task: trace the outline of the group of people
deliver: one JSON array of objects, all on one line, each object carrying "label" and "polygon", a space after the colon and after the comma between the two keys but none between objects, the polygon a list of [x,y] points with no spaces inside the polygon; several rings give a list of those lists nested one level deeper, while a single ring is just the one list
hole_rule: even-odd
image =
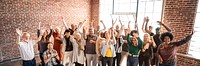
[{"label": "group of people", "polygon": [[[167,30],[167,32],[165,32],[161,33],[161,29],[162,28],[158,27],[155,29],[156,33],[154,35],[153,31],[153,27],[152,26],[148,26],[149,19],[145,17],[144,20],[142,27],[142,31],[144,32],[143,41],[139,36],[139,31],[137,23],[135,25],[135,29],[133,30],[130,29],[130,22],[128,22],[128,27],[129,28],[125,29],[123,24],[120,19],[116,20],[117,21],[112,21],[112,27],[106,30],[106,27],[103,21],[101,19],[100,23],[102,23],[104,27],[104,29],[100,30],[100,26],[98,24],[97,29],[94,29],[93,22],[91,22],[89,27],[83,27],[86,21],[81,22],[77,25],[71,24],[71,28],[68,27],[66,23],[64,18],[62,18],[63,20],[64,27],[60,29],[60,28],[57,27],[53,29],[50,25],[50,30],[45,30],[40,28],[41,24],[40,22],[39,25],[37,32],[37,38],[38,39],[34,40],[28,39],[30,38],[30,34],[26,32],[22,32],[22,30],[16,29],[17,35],[18,33],[17,43],[19,47],[20,54],[23,61],[23,66],[36,66],[36,62],[34,54],[34,45],[38,44],[38,48],[39,54],[41,61],[41,66],[94,66],[98,65],[99,66],[148,66],[155,66],[153,65],[160,66],[176,66],[177,59],[176,55],[177,49],[177,47],[183,44],[184,44],[190,40],[193,34],[193,32],[181,40],[176,42],[172,41],[173,40],[173,36],[170,29],[162,22],[157,22]],[[121,26],[117,25],[114,29],[115,22],[119,22]],[[126,57],[128,59],[124,61],[128,64],[124,65],[122,63]]]}]

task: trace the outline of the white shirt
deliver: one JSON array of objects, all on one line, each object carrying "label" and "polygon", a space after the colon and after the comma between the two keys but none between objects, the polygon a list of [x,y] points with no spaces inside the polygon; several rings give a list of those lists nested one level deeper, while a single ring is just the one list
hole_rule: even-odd
[{"label": "white shirt", "polygon": [[21,57],[23,60],[32,60],[34,57],[34,48],[33,48],[35,44],[35,42],[30,40],[27,42],[23,42],[25,41],[20,42],[19,49]]}]

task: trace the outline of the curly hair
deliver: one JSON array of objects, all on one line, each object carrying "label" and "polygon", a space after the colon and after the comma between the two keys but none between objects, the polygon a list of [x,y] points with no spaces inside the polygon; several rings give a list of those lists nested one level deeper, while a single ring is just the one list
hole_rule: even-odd
[{"label": "curly hair", "polygon": [[167,35],[170,39],[170,41],[172,41],[174,37],[172,34],[173,33],[167,32],[163,33],[162,33],[160,38],[164,43],[164,39]]}]

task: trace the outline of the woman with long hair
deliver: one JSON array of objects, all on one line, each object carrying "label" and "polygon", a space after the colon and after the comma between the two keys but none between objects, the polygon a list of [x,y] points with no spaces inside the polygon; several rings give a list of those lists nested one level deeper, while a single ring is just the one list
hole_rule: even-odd
[{"label": "woman with long hair", "polygon": [[153,37],[151,37],[147,32],[146,34],[145,32],[143,41],[144,43],[144,47],[143,45],[141,52],[140,50],[139,59],[139,66],[144,66],[142,65],[146,66],[150,66],[151,59],[153,58],[153,48],[156,48],[156,45],[153,39]]}]

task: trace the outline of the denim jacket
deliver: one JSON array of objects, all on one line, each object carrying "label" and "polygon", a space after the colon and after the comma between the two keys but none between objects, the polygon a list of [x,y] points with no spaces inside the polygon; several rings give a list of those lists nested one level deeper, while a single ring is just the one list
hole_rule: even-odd
[{"label": "denim jacket", "polygon": [[114,44],[114,41],[112,40],[109,41],[110,44],[106,44],[105,40],[106,39],[102,40],[102,49],[101,54],[104,58],[106,56],[107,48],[108,50],[108,45],[110,45],[111,51],[113,56],[111,57],[115,57],[116,55]]}]

